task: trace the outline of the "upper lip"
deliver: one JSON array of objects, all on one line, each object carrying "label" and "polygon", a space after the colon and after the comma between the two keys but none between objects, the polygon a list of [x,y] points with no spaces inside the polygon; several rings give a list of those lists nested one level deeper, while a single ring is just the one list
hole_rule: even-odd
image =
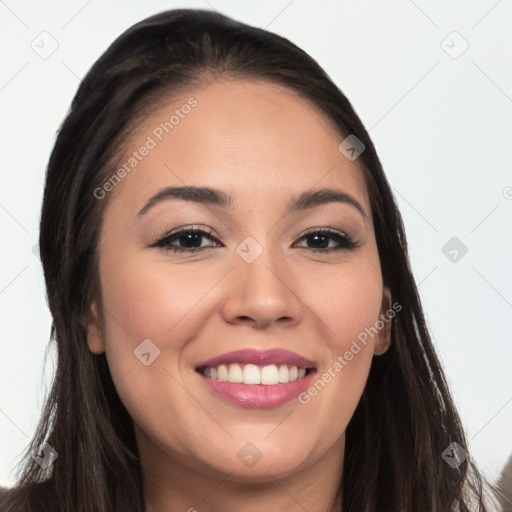
[{"label": "upper lip", "polygon": [[248,348],[226,353],[212,358],[199,364],[196,369],[203,367],[216,367],[222,364],[239,363],[247,364],[251,363],[256,365],[287,364],[303,368],[315,368],[316,363],[288,350],[281,348],[277,348],[266,350],[260,350]]}]

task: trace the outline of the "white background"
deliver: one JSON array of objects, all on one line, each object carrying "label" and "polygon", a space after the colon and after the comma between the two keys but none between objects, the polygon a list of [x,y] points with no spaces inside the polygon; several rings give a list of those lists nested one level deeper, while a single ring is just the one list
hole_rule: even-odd
[{"label": "white background", "polygon": [[[430,329],[470,441],[469,449],[489,479],[495,482],[512,449],[512,158],[512,0],[450,1],[399,0],[383,2],[281,0],[239,2],[223,0],[186,2],[73,0],[48,2],[0,0],[2,64],[0,71],[1,138],[0,235],[1,247],[0,286],[0,486],[15,483],[14,465],[33,432],[54,366],[52,350],[44,367],[50,324],[41,265],[33,246],[37,243],[39,215],[46,164],[60,126],[81,78],[114,38],[135,22],[168,8],[187,7],[214,9],[253,25],[266,28],[287,37],[313,56],[347,95],[370,132],[404,217],[413,266]],[[454,235],[468,247],[468,252],[454,264],[441,250]],[[30,46],[40,43],[44,30],[59,43],[56,51],[44,60]],[[469,48],[455,59],[466,43]]]}]

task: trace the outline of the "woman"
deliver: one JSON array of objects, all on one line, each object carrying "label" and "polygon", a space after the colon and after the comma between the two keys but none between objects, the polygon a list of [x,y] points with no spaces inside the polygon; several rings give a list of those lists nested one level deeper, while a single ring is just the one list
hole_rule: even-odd
[{"label": "woman", "polygon": [[49,163],[41,217],[40,248],[58,352],[57,375],[17,486],[1,497],[1,510],[96,511],[252,510],[393,511],[487,511],[482,478],[467,450],[466,439],[427,329],[409,262],[402,220],[372,142],[348,100],[312,58],[284,38],[207,10],[173,10],[145,19],[123,33],[94,65],[83,81],[60,131]]}]

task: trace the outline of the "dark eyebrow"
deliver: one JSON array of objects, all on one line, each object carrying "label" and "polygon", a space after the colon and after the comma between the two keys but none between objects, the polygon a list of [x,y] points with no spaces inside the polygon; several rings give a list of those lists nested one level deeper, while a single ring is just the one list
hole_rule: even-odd
[{"label": "dark eyebrow", "polygon": [[234,200],[231,196],[220,190],[208,187],[186,186],[180,187],[167,187],[159,191],[149,199],[137,215],[142,216],[152,207],[163,200],[172,199],[178,199],[226,208],[231,208]]},{"label": "dark eyebrow", "polygon": [[[162,201],[170,199],[179,199],[187,201],[191,201],[207,205],[218,206],[224,208],[232,208],[233,202],[233,197],[221,190],[208,187],[188,186],[180,187],[167,187],[161,190],[151,197],[137,214],[138,216],[142,216],[153,206]],[[304,210],[328,203],[335,202],[343,203],[355,207],[366,221],[367,215],[361,205],[354,197],[343,191],[334,189],[322,188],[323,189],[309,190],[304,192],[297,198],[292,198],[288,205],[287,213]]]},{"label": "dark eyebrow", "polygon": [[364,219],[367,220],[367,215],[358,201],[351,195],[341,190],[322,188],[323,189],[310,190],[303,192],[297,199],[293,198],[290,202],[287,212],[299,211],[334,202],[344,203],[352,206],[357,209]]}]

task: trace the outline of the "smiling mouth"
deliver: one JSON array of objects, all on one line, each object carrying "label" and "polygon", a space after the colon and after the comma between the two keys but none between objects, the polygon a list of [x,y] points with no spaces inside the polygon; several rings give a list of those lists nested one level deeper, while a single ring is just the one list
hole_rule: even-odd
[{"label": "smiling mouth", "polygon": [[316,368],[304,368],[288,364],[277,364],[261,365],[237,363],[221,364],[217,366],[202,366],[195,370],[208,379],[215,380],[222,382],[239,383],[250,385],[272,385],[283,384],[303,379],[307,375],[316,372]]}]

